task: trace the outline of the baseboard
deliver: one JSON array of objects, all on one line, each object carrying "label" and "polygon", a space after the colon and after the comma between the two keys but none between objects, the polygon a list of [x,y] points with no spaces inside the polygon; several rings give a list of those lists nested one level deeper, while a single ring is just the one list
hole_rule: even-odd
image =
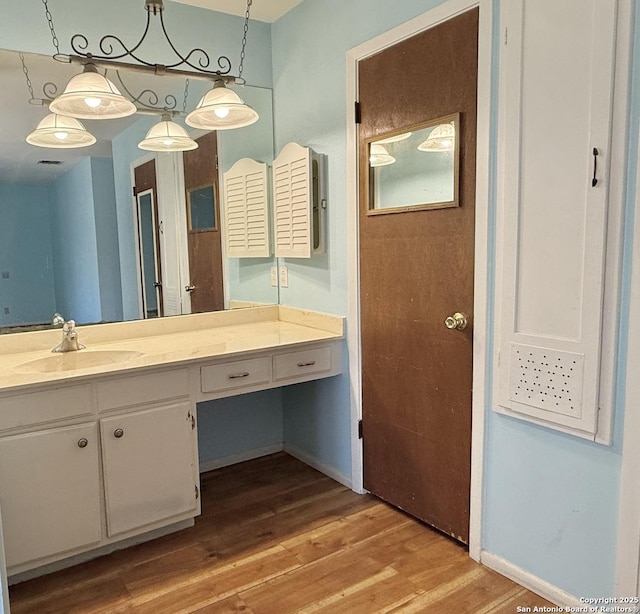
[{"label": "baseboard", "polygon": [[583,607],[586,605],[580,602],[578,598],[564,591],[558,587],[540,578],[495,554],[482,550],[480,557],[480,562],[487,567],[514,581],[551,602],[559,606]]},{"label": "baseboard", "polygon": [[351,478],[344,475],[331,466],[326,464],[304,451],[290,444],[285,443],[283,448],[285,452],[317,470],[338,482],[351,489],[352,487],[352,483]]},{"label": "baseboard", "polygon": [[283,450],[283,445],[281,441],[270,445],[244,451],[241,453],[217,459],[213,459],[209,461],[200,462],[200,473],[202,473],[224,467],[276,453]]},{"label": "baseboard", "polygon": [[8,579],[8,584],[13,585],[62,570],[94,559],[124,549],[189,528],[194,526],[195,522],[193,517],[176,523],[119,541],[115,542],[50,563],[29,570],[11,574]]}]

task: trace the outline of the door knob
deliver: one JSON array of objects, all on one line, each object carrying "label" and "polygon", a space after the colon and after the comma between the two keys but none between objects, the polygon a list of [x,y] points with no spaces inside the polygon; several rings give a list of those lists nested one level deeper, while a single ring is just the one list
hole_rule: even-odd
[{"label": "door knob", "polygon": [[185,291],[190,293],[193,292],[196,288],[196,286],[194,285],[189,285],[185,286]]},{"label": "door knob", "polygon": [[114,437],[117,438],[122,438],[124,434],[124,433],[123,429],[119,428],[114,431]]},{"label": "door knob", "polygon": [[452,315],[447,317],[444,322],[446,327],[449,329],[463,330],[467,327],[468,321],[466,316],[463,313],[457,312]]}]

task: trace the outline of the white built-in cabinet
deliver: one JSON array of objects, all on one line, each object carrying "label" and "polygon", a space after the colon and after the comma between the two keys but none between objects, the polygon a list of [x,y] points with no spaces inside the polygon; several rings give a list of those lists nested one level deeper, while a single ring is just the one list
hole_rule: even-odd
[{"label": "white built-in cabinet", "polygon": [[108,537],[112,537],[165,519],[178,516],[195,510],[198,496],[198,478],[193,456],[193,420],[191,406],[188,401],[118,415],[100,420],[105,486],[105,499]]},{"label": "white built-in cabinet", "polygon": [[613,102],[616,44],[616,0],[511,0],[501,5],[499,209],[498,213],[497,328],[499,343],[497,355],[495,409],[500,412],[590,439],[609,431],[611,409],[601,402],[600,387],[606,271],[608,208],[621,206],[610,201],[612,148],[624,145],[612,142]]},{"label": "white built-in cabinet", "polygon": [[7,563],[10,567],[65,551],[98,543],[102,540],[99,447],[97,423],[93,422],[0,438],[0,487]]},{"label": "white built-in cabinet", "polygon": [[191,399],[187,369],[173,369],[139,376],[117,377],[37,392],[4,396],[0,400],[0,504],[2,508],[8,572],[12,575],[120,540],[193,518],[200,512],[195,406]]}]

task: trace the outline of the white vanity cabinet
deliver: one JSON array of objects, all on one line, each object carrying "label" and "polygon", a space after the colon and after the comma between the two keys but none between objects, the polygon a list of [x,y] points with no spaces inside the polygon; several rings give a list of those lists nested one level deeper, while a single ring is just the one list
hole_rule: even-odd
[{"label": "white vanity cabinet", "polygon": [[94,422],[39,431],[0,438],[0,500],[2,507],[7,566],[11,568],[50,556],[99,543],[102,537],[98,427]]},{"label": "white vanity cabinet", "polygon": [[3,510],[7,565],[10,574],[19,573],[144,533],[192,519],[200,513],[195,405],[190,397],[188,369],[167,369],[143,375],[92,380],[88,383],[21,395],[0,396],[0,504]]},{"label": "white vanity cabinet", "polygon": [[100,428],[102,442],[107,528],[109,538],[114,536],[167,519],[187,514],[193,515],[197,513],[199,495],[197,466],[194,462],[194,432],[195,422],[190,403],[186,401],[101,419]]},{"label": "white vanity cabinet", "polygon": [[107,535],[112,538],[199,515],[199,479],[195,407],[190,397],[189,369],[174,369],[134,376],[111,378],[97,383],[96,387],[102,449]]}]

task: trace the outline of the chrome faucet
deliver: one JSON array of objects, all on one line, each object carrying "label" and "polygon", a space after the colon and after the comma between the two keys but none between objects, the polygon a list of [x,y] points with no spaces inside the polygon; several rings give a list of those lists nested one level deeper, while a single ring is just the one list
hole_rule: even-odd
[{"label": "chrome faucet", "polygon": [[56,346],[52,350],[53,353],[67,352],[80,350],[86,347],[78,342],[78,334],[75,328],[75,320],[69,320],[64,323],[62,330],[62,342]]}]

